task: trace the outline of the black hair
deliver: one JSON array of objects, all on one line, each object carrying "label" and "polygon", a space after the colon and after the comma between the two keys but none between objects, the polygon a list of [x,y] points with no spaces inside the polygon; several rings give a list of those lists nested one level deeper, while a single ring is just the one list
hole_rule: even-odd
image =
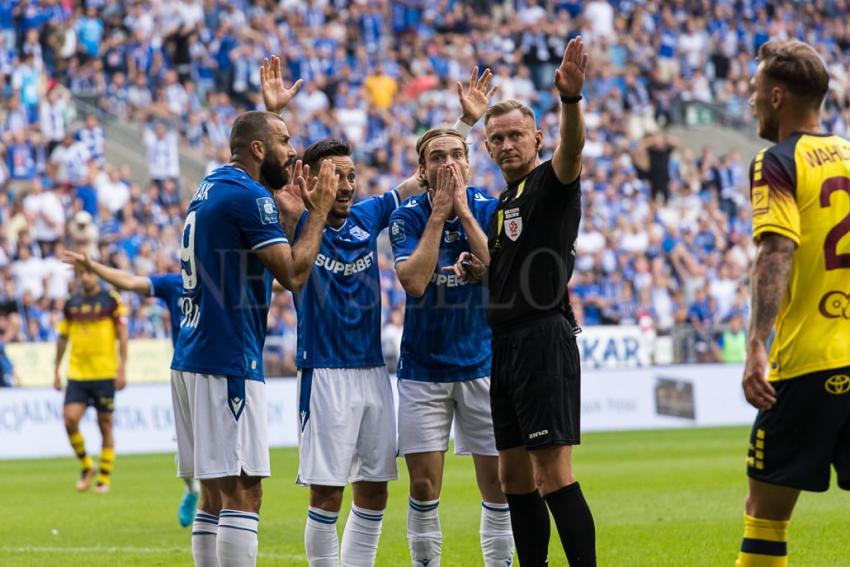
[{"label": "black hair", "polygon": [[322,159],[335,156],[351,156],[353,151],[351,146],[347,143],[333,138],[329,138],[318,141],[305,149],[301,158],[303,163],[310,166],[311,170],[315,169],[319,164]]}]

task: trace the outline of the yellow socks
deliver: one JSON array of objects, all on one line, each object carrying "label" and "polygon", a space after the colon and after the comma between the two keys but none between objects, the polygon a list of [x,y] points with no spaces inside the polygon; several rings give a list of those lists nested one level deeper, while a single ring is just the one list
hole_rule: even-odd
[{"label": "yellow socks", "polygon": [[745,526],[741,549],[735,567],[788,567],[787,538],[789,521],[778,521],[756,518],[745,514]]},{"label": "yellow socks", "polygon": [[115,457],[114,448],[103,448],[100,457],[100,467],[97,479],[97,484],[108,486],[110,483],[110,477],[113,467]]},{"label": "yellow socks", "polygon": [[81,433],[78,431],[72,434],[69,434],[69,440],[76,455],[81,462],[82,468],[87,470],[94,468],[94,460],[86,452],[84,439]]}]

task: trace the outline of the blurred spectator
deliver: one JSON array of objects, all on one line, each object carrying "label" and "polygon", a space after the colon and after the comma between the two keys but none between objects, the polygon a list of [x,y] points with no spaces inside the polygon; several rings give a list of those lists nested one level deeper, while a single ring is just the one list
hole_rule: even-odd
[{"label": "blurred spectator", "polygon": [[178,179],[180,174],[178,143],[178,133],[172,130],[169,131],[163,123],[157,122],[153,129],[145,128],[143,140],[148,151],[149,178],[159,183],[169,179]]},{"label": "blurred spectator", "polygon": [[[557,138],[559,104],[550,86],[567,39],[582,32],[593,54],[583,103],[588,131],[583,178],[583,219],[577,244],[573,296],[582,324],[638,324],[648,336],[672,334],[680,360],[714,360],[716,342],[734,312],[747,319],[746,272],[751,258],[748,163],[734,148],[701,152],[686,150],[661,129],[676,121],[710,119],[752,130],[748,82],[755,68],[755,48],[772,36],[795,37],[817,44],[833,78],[824,108],[824,124],[839,134],[850,131],[850,9],[843,2],[793,3],[759,9],[764,3],[524,0],[515,2],[328,1],[236,2],[225,0],[46,2],[0,3],[0,85],[6,103],[0,107],[0,225],[0,310],[7,310],[7,340],[32,340],[43,335],[43,319],[59,313],[51,286],[58,273],[50,269],[48,286],[28,301],[29,318],[15,311],[23,300],[16,287],[39,261],[54,267],[56,246],[85,246],[105,260],[132,270],[177,271],[182,217],[188,188],[179,189],[179,152],[187,152],[210,170],[228,162],[230,125],[240,111],[257,108],[257,67],[265,55],[281,54],[287,83],[303,78],[306,83],[285,115],[296,149],[328,136],[343,137],[355,143],[362,199],[387,190],[414,171],[417,161],[412,147],[418,134],[435,123],[453,122],[459,110],[452,90],[474,64],[494,68],[501,98],[515,97],[533,106],[547,139],[540,156],[549,158]],[[137,122],[147,151],[148,176],[134,177],[123,163],[105,163],[106,134],[98,122]],[[294,321],[289,294],[282,294],[269,324],[280,338],[271,362],[282,372],[294,367]],[[483,148],[480,124],[470,137],[470,183],[496,195],[505,184]],[[391,338],[403,297],[383,243],[379,263],[385,297],[386,332]],[[146,336],[166,336],[162,314],[154,302],[130,302],[133,331]],[[78,124],[66,93],[93,102],[98,114],[85,110],[85,125]]]}]

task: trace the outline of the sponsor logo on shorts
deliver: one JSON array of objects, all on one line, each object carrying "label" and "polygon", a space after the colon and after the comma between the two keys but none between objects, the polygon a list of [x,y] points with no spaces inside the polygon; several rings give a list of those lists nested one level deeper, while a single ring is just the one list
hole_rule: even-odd
[{"label": "sponsor logo on shorts", "polygon": [[531,440],[536,439],[545,435],[549,434],[548,428],[543,430],[535,432],[529,434],[528,437]]},{"label": "sponsor logo on shorts", "polygon": [[835,319],[842,318],[846,320],[850,320],[850,294],[840,291],[828,291],[821,299],[819,305],[819,310],[822,315],[829,319]]},{"label": "sponsor logo on shorts", "polygon": [[834,395],[842,395],[850,392],[850,376],[844,375],[834,375],[827,379],[824,385],[827,392]]}]

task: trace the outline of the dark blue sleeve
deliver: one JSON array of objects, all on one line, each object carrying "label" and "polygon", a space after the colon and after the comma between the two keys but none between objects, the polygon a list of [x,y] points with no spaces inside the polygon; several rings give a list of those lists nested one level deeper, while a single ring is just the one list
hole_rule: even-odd
[{"label": "dark blue sleeve", "polygon": [[240,232],[252,250],[258,250],[274,244],[288,243],[288,240],[280,224],[278,209],[274,200],[268,192],[258,186],[248,188],[248,190],[236,192],[237,198],[233,200],[232,206],[229,212]]},{"label": "dark blue sleeve", "polygon": [[169,306],[177,301],[182,294],[182,276],[175,274],[167,274],[163,275],[154,275],[150,276],[151,289],[149,295],[159,298],[165,301]]},{"label": "dark blue sleeve", "polygon": [[360,202],[354,205],[365,224],[369,227],[370,231],[379,231],[385,228],[389,225],[391,215],[398,207],[400,203],[397,191],[394,189],[379,196],[375,196]]},{"label": "dark blue sleeve", "polygon": [[389,234],[395,263],[397,264],[409,258],[414,252],[420,240],[423,229],[422,223],[418,209],[414,207],[404,207],[396,210],[391,216]]},{"label": "dark blue sleeve", "polygon": [[490,197],[480,191],[475,189],[472,202],[473,208],[473,212],[479,224],[485,233],[488,231],[492,216],[497,208],[498,200]]}]

